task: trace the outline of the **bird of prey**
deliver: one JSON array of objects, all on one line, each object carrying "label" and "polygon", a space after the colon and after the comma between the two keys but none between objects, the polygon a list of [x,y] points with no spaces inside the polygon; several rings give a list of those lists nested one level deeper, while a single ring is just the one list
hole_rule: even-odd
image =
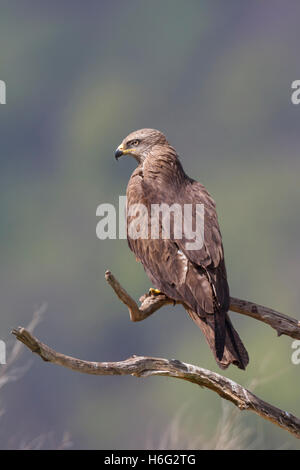
[{"label": "bird of prey", "polygon": [[[152,292],[162,293],[174,300],[182,303],[190,316],[202,331],[219,367],[224,369],[233,364],[244,370],[249,362],[248,354],[228,315],[230,297],[225,266],[222,240],[214,201],[203,185],[186,175],[176,151],[168,142],[163,133],[154,129],[143,129],[130,133],[115,151],[116,160],[123,155],[129,155],[135,158],[137,165],[130,178],[127,188],[127,204],[126,208],[127,224],[127,238],[130,249],[134,252],[136,259],[142,263],[147,274],[155,288]],[[178,239],[173,226],[168,237],[163,237],[160,220],[159,236],[151,237],[151,207],[167,203],[169,208],[174,204],[183,208],[184,205],[204,205],[204,218],[203,243],[196,249],[187,249],[187,238],[184,232]],[[134,215],[130,208],[137,204],[147,208],[148,218],[139,217],[139,224],[147,235],[142,237],[130,236],[128,226],[139,213]],[[191,217],[195,218],[195,210]],[[172,219],[174,225],[174,215]]]}]

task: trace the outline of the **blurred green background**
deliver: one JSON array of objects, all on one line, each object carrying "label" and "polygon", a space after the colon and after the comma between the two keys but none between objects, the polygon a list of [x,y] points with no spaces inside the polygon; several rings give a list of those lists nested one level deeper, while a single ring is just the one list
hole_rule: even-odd
[{"label": "blurred green background", "polygon": [[[114,162],[113,151],[130,131],[146,126],[162,130],[180,155],[187,174],[204,183],[216,201],[223,238],[231,295],[264,304],[299,319],[300,232],[299,139],[300,108],[291,104],[291,82],[299,78],[299,2],[264,1],[136,0],[67,1],[1,0],[0,5],[0,78],[7,84],[7,104],[0,106],[1,275],[0,282],[1,306],[0,338],[11,344],[10,329],[28,323],[36,306],[45,301],[49,304],[44,319],[35,332],[38,337],[61,352],[89,360],[121,360],[133,354],[152,355],[178,359],[219,371],[201,334],[180,306],[165,308],[141,324],[130,324],[127,309],[118,301],[104,280],[104,271],[109,268],[136,299],[151,286],[146,275],[123,240],[97,240],[96,235],[96,208],[101,202],[117,203],[119,195],[125,194],[127,182],[136,164],[131,158]],[[32,358],[32,366],[22,379],[7,386],[0,397],[6,411],[1,420],[0,448],[13,448],[42,434],[52,433],[54,445],[45,441],[43,448],[57,445],[65,430],[70,433],[74,448],[128,449],[163,446],[183,447],[199,437],[199,446],[209,448],[223,414],[221,399],[213,393],[190,384],[165,378],[93,377],[45,364],[26,350],[19,365]],[[224,374],[250,388],[263,399],[299,416],[300,366],[291,364],[291,337],[276,338],[275,331],[261,323],[234,313],[230,315],[250,354],[250,363],[245,373],[232,367]],[[239,425],[251,432],[242,445],[266,448],[300,447],[294,437],[257,416],[245,412],[239,416]],[[177,417],[180,421],[177,440],[170,444],[165,436]]]}]

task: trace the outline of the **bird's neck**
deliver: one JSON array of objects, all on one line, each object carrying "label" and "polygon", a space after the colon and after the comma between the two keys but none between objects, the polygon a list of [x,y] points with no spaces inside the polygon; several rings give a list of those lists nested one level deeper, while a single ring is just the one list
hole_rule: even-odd
[{"label": "bird's neck", "polygon": [[144,163],[143,168],[143,175],[145,179],[151,180],[157,184],[170,185],[174,187],[179,186],[186,180],[186,176],[182,166],[175,149],[172,146],[156,146],[151,155]]}]

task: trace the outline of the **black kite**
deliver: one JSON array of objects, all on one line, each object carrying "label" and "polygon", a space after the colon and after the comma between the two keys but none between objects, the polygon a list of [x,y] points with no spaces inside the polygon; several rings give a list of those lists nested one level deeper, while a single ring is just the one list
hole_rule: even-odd
[{"label": "black kite", "polygon": [[155,288],[176,301],[184,302],[188,314],[202,330],[219,366],[224,369],[232,363],[244,370],[249,361],[247,352],[238,334],[233,327],[227,312],[229,308],[229,294],[222,241],[214,202],[204,186],[186,175],[181,164],[176,151],[168,142],[161,132],[151,129],[142,129],[129,134],[115,152],[116,159],[125,154],[133,156],[138,164],[129,181],[127,189],[127,220],[128,226],[133,218],[128,209],[135,204],[143,204],[151,214],[152,204],[178,204],[182,207],[186,204],[204,204],[204,243],[199,249],[191,250],[186,248],[187,237],[175,238],[174,226],[169,238],[151,238],[150,218],[142,220],[141,224],[148,225],[148,238],[134,238],[127,236],[130,249],[135,253],[136,258],[142,262],[144,268]]}]

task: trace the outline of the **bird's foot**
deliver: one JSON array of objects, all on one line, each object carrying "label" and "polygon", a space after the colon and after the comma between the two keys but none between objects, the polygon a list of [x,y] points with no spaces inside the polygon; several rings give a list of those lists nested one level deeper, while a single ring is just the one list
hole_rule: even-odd
[{"label": "bird's foot", "polygon": [[155,296],[158,295],[163,294],[159,289],[151,288],[149,290],[149,295]]}]

